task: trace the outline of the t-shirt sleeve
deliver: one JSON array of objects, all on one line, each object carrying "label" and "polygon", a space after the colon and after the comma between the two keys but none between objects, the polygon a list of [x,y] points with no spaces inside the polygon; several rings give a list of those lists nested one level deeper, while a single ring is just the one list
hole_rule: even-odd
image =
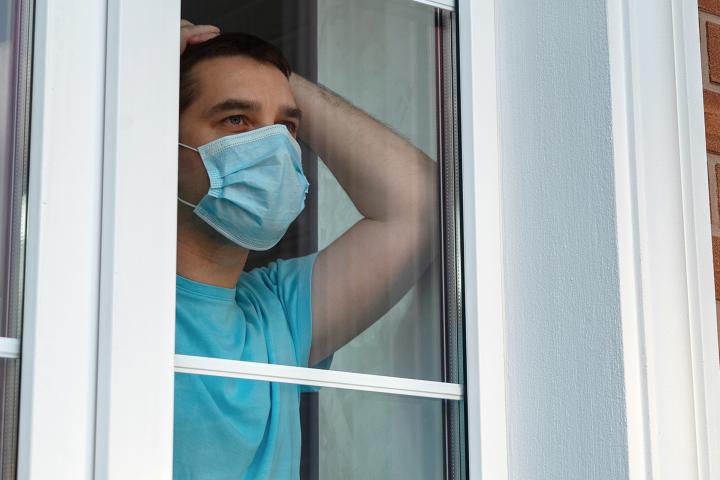
[{"label": "t-shirt sleeve", "polygon": [[[309,255],[288,260],[277,260],[275,267],[277,272],[277,290],[279,299],[284,309],[293,341],[297,359],[297,366],[307,367],[312,343],[312,274],[317,252]],[[312,367],[329,368],[332,359],[332,355]]]}]

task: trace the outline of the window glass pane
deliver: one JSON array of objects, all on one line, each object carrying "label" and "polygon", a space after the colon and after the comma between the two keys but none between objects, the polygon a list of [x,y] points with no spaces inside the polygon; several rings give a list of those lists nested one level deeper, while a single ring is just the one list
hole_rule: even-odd
[{"label": "window glass pane", "polygon": [[0,365],[0,435],[1,478],[6,479],[15,478],[17,447],[18,409],[20,366],[18,359],[0,358]]},{"label": "window glass pane", "polygon": [[[0,337],[19,337],[22,317],[22,294],[25,240],[25,216],[30,100],[30,42],[31,2],[18,0],[0,0],[0,263]],[[2,478],[15,478],[16,470],[20,364],[18,359],[0,358],[0,469]]]},{"label": "window glass pane", "polygon": [[[282,364],[462,383],[460,237],[453,15],[412,0],[267,0],[255,2],[183,0],[180,90],[176,352],[180,354]],[[175,395],[175,478],[191,478],[196,471],[214,472],[230,459],[247,478],[288,478],[288,462],[302,451],[301,478],[464,478],[462,403],[328,389],[298,393],[294,386],[177,374]],[[293,455],[268,459],[278,442]],[[268,458],[261,471],[251,465]]]},{"label": "window glass pane", "polygon": [[[453,23],[449,13],[409,0],[276,0],[253,2],[182,0],[184,28],[189,45],[181,58],[179,186],[177,353],[230,358],[441,381],[459,382],[462,377],[458,210]],[[287,82],[283,60],[275,51],[233,32],[251,33],[278,47],[295,72]],[[298,211],[306,181],[298,173],[300,166],[309,184],[302,214]],[[224,34],[202,42],[215,33],[201,24],[217,25]],[[244,56],[233,55],[234,49],[248,49]],[[292,138],[300,140],[300,160]],[[283,236],[284,227],[297,215]]]},{"label": "window glass pane", "polygon": [[[445,478],[464,478],[463,462],[459,454],[462,438],[449,439],[453,449],[445,449],[444,418],[462,408],[462,402],[326,388],[305,387],[294,385],[176,373],[176,395],[185,390],[193,393],[176,402],[174,478],[228,478],[328,480],[353,479],[435,480]],[[311,390],[315,401],[303,404],[303,424],[298,423],[298,392]]]},{"label": "window glass pane", "polygon": [[4,273],[0,281],[0,337],[15,337],[19,335],[21,312],[23,259],[24,255],[24,211],[27,176],[28,119],[29,106],[29,29],[29,3],[16,0],[0,0],[0,199],[0,220],[3,227],[0,231],[0,272]]},{"label": "window glass pane", "polygon": [[[438,133],[439,114],[437,106],[438,70],[437,34],[435,11],[430,7],[409,1],[369,1],[319,0],[318,80],[402,135],[436,162],[439,145]],[[440,261],[428,263],[424,252],[412,263],[412,275],[419,280],[382,318],[340,350],[333,360],[332,369],[437,380],[443,380],[442,267]],[[327,247],[363,217],[330,170],[321,161],[318,178],[318,243],[320,249]],[[387,238],[385,244],[376,245],[372,251],[358,251],[354,255],[369,256],[390,252],[399,238]],[[435,243],[432,248],[433,254],[439,252],[439,225],[425,224]],[[336,299],[326,297],[319,300],[331,305]],[[394,293],[390,287],[386,290],[389,304]],[[358,278],[358,282],[373,282],[374,278]]]}]

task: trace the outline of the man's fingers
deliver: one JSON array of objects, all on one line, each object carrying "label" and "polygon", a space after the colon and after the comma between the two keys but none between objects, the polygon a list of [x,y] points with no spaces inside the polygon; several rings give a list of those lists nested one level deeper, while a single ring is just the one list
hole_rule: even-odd
[{"label": "man's fingers", "polygon": [[219,32],[208,32],[197,35],[194,35],[188,38],[188,44],[196,44],[204,42],[213,38],[219,35]]},{"label": "man's fingers", "polygon": [[220,29],[218,27],[211,25],[192,25],[181,26],[181,30],[182,34],[188,37],[196,36],[201,34],[210,33],[220,33]]},{"label": "man's fingers", "polygon": [[185,50],[188,44],[196,44],[204,42],[213,38],[220,34],[220,30],[218,27],[211,25],[195,25],[185,19],[181,19],[180,51],[181,55]]}]

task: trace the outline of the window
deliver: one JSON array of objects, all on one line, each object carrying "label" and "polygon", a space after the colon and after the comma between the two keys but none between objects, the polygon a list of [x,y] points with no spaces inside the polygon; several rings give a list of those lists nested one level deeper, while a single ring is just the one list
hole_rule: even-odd
[{"label": "window", "polygon": [[[18,477],[172,478],[174,375],[197,379],[217,375],[302,388],[302,478],[328,473],[321,446],[330,439],[359,442],[357,431],[339,429],[337,407],[344,402],[373,412],[385,397],[402,406],[409,398],[442,412],[440,437],[422,438],[442,461],[449,478],[480,473],[477,453],[465,457],[465,410],[468,416],[469,452],[479,451],[479,379],[495,384],[482,390],[485,439],[504,435],[502,372],[497,359],[503,345],[496,296],[499,255],[493,244],[474,251],[472,256],[460,256],[460,239],[473,244],[493,239],[484,226],[481,239],[473,228],[476,218],[498,214],[492,184],[475,190],[478,177],[492,179],[496,164],[464,160],[463,208],[472,228],[460,228],[458,132],[462,124],[464,158],[494,157],[492,60],[470,46],[469,32],[492,39],[492,29],[468,26],[493,22],[485,9],[460,0],[459,56],[454,49],[456,19],[452,1],[345,2],[370,20],[395,23],[423,41],[424,50],[407,42],[389,52],[394,60],[407,50],[421,76],[404,94],[426,117],[399,122],[384,105],[363,103],[363,85],[327,85],[396,130],[430,158],[437,176],[435,211],[443,216],[435,231],[436,265],[395,309],[421,313],[408,342],[383,325],[404,319],[391,313],[333,355],[332,361],[316,368],[189,355],[175,355],[176,242],[178,127],[171,119],[178,110],[177,20],[183,16],[199,22],[179,0],[57,3],[37,0],[35,19],[31,164],[28,192],[28,237],[24,313],[22,388],[18,464]],[[242,8],[263,10],[263,16],[246,17],[240,26],[275,43],[311,81],[320,73],[320,3],[297,8],[296,2],[245,2]],[[342,225],[318,204],[321,194],[332,201],[342,193],[326,170],[323,184],[319,176],[324,162],[306,150],[302,155],[304,174],[313,181],[304,212],[268,259],[256,255],[251,261],[265,266],[270,258],[291,258],[317,251],[321,237],[331,241]],[[458,122],[455,58],[464,58],[464,83],[475,96],[462,95],[463,111],[473,112],[479,100],[488,106],[488,124],[475,129],[481,117],[466,115]],[[483,470],[498,471],[503,468],[503,441],[483,442],[492,461],[483,461]],[[361,339],[374,334],[399,348],[397,358]],[[474,319],[491,304],[488,321],[463,323],[463,305]],[[398,92],[394,79],[376,79],[373,87]],[[224,6],[218,24],[232,20],[234,1]],[[387,361],[359,362],[364,347],[369,358],[382,353]],[[420,291],[433,312],[420,311]],[[421,428],[425,433],[438,430],[435,420]],[[467,384],[463,368],[467,333]],[[76,29],[78,18],[87,19],[86,29]],[[304,56],[292,51],[313,44]]]},{"label": "window", "polygon": [[[32,43],[32,115],[28,115],[27,63],[0,64],[3,90],[10,84],[13,117],[3,117],[3,140],[30,131],[29,156],[2,157],[3,168],[28,163],[26,228],[2,228],[2,259],[12,247],[26,253],[10,257],[25,278],[0,282],[3,308],[22,295],[22,373],[17,446],[17,478],[173,478],[173,379],[218,379],[241,393],[252,383],[261,395],[275,389],[302,389],[302,416],[292,415],[304,447],[298,466],[303,479],[347,475],[362,459],[368,475],[439,474],[454,477],[505,479],[519,471],[534,479],[551,470],[572,474],[591,464],[641,475],[647,470],[679,479],[688,472],[717,477],[718,366],[703,136],[696,4],[670,1],[653,8],[629,8],[620,0],[585,11],[586,16],[568,15],[568,3],[482,2],[442,0],[227,2],[218,20],[177,0],[74,0],[70,2],[36,0],[30,3],[0,2],[0,23],[13,26],[12,41],[2,36],[3,59],[30,59],[25,47]],[[425,302],[404,343],[390,326],[403,317],[389,314],[336,350],[330,362],[311,369],[297,361],[268,363],[199,355],[175,355],[178,137],[178,20],[182,18],[241,26],[277,44],[308,79],[321,81],[410,140],[435,163],[440,191],[435,206],[445,217],[436,231],[441,271],[427,275],[393,311],[404,311],[420,295]],[[348,183],[335,175],[330,156],[303,152],[303,169],[312,184],[302,216],[271,255],[294,259],[325,247],[353,219],[332,212],[352,211],[342,193]],[[618,260],[600,264],[620,282],[596,282],[616,303],[600,301],[596,289],[550,291],[531,266],[541,265],[572,283],[576,275],[592,282],[583,261],[563,256],[561,268],[550,262],[568,238],[593,240],[595,229]],[[577,158],[609,174],[589,191],[607,199],[577,218],[568,218],[566,192],[585,201],[583,190],[568,191],[562,175],[538,184],[531,173],[578,165]],[[439,34],[431,51],[444,54],[435,62],[419,57],[420,45],[388,35],[391,26],[416,22],[447,35],[457,26],[457,55]],[[23,195],[25,172],[2,179],[3,208],[22,213],[6,196]],[[0,347],[2,361],[17,373],[18,333],[5,330]],[[432,113],[404,123],[397,93],[411,100],[434,98],[434,102],[411,101],[408,108]],[[591,349],[599,337],[582,327],[590,318],[618,348]],[[458,177],[448,167],[462,168],[462,229],[447,220],[458,217]],[[362,78],[327,78],[330,59]],[[559,462],[563,443],[545,441],[548,431],[582,454]],[[593,141],[578,148],[578,136],[567,136],[568,125],[590,131]],[[408,72],[366,66],[399,57]],[[585,99],[587,79],[606,85]],[[334,47],[319,44],[321,33],[333,30]],[[459,116],[448,106],[457,82]],[[613,228],[588,229],[599,216]],[[526,219],[547,239],[528,235]],[[575,180],[589,169],[563,169]],[[19,308],[10,307],[12,325],[17,329]],[[417,134],[435,122],[435,137]],[[412,72],[418,83],[397,89]],[[584,308],[568,318],[567,302]],[[392,358],[377,343],[398,347]],[[34,36],[27,42],[27,21],[32,18]],[[436,75],[414,69],[432,63]],[[616,323],[600,315],[610,305]],[[584,408],[611,402],[621,408]],[[598,375],[597,365],[607,365],[610,375]],[[552,231],[559,218],[569,228]],[[12,414],[4,414],[5,425],[12,429]],[[13,140],[13,152],[29,145]],[[463,252],[448,247],[462,239]],[[3,453],[15,438],[4,436]],[[353,45],[364,32],[373,38]],[[255,256],[257,266],[272,259]],[[620,389],[605,389],[607,379]]]}]

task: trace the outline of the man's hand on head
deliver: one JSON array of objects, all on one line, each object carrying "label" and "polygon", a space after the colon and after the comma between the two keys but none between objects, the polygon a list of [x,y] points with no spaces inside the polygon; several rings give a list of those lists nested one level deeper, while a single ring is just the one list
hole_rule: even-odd
[{"label": "man's hand on head", "polygon": [[218,27],[211,25],[195,25],[189,21],[181,18],[180,33],[180,54],[183,54],[189,44],[196,44],[204,42],[213,38],[220,34],[220,30]]}]

